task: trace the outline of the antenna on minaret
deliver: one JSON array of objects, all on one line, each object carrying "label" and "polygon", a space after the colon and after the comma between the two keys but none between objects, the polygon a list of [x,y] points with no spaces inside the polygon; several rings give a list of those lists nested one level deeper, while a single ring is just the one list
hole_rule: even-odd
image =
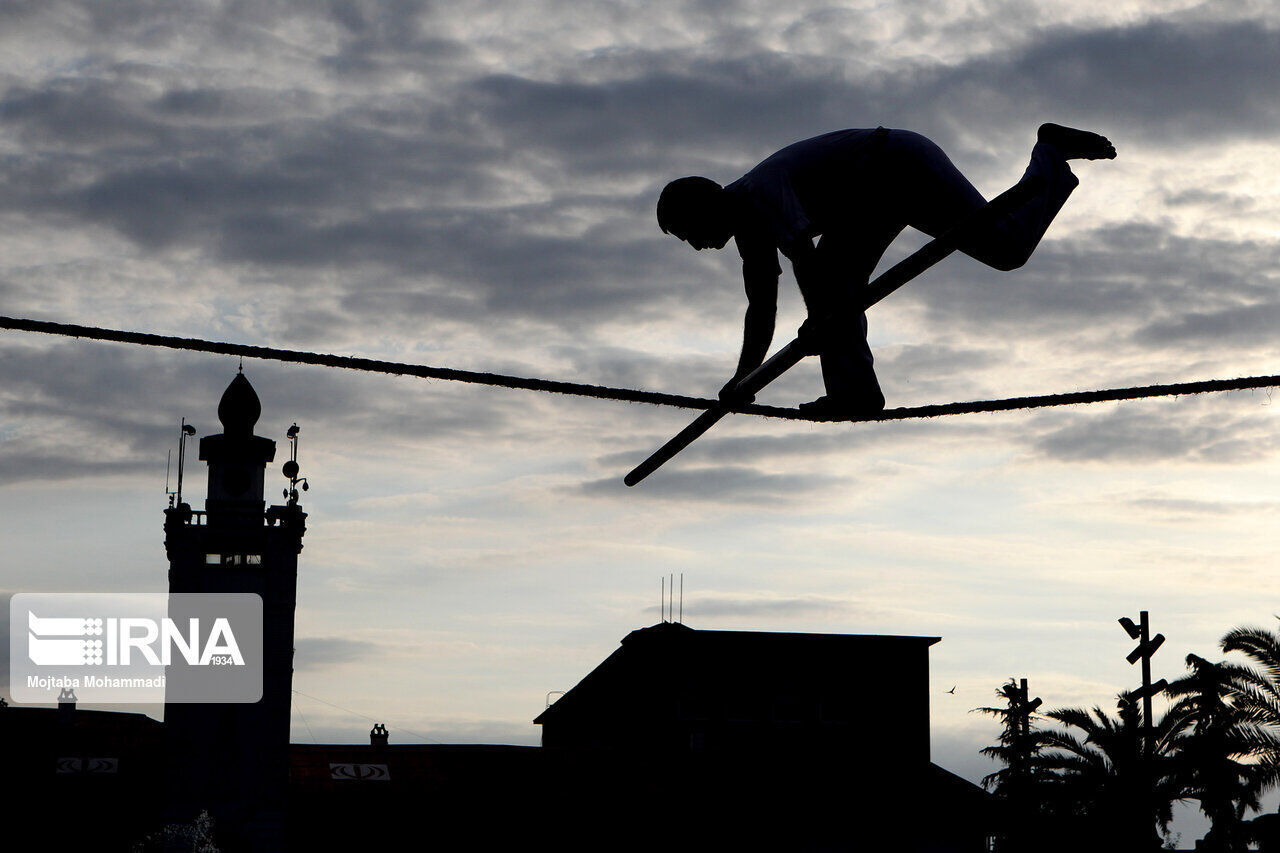
[{"label": "antenna on minaret", "polygon": [[196,435],[196,428],[192,425],[185,423],[185,417],[181,419],[179,450],[179,454],[177,470],[176,502],[177,506],[182,506],[182,491],[185,457],[185,445],[187,437]]},{"label": "antenna on minaret", "polygon": [[300,428],[296,422],[285,433],[290,442],[291,456],[290,460],[284,463],[281,470],[283,475],[290,480],[290,487],[284,491],[284,495],[288,500],[288,504],[292,506],[298,503],[298,484],[300,483],[303,491],[309,490],[309,485],[306,478],[299,476],[299,466],[297,462],[298,442]]}]

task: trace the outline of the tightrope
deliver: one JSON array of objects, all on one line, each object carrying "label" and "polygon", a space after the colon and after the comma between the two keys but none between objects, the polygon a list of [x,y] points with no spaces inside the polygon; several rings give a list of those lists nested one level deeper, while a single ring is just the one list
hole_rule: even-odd
[{"label": "tightrope", "polygon": [[[532,378],[296,350],[292,350],[18,318],[0,317],[0,328],[19,331],[286,362],[393,375],[400,375],[610,400],[703,410],[719,404],[716,399],[546,379]],[[772,418],[816,422],[856,422],[889,421],[1084,404],[1134,399],[1280,387],[1280,375],[1267,375],[1031,396],[893,408],[874,415],[851,417],[818,417],[790,408],[752,404],[732,409],[737,413]]]}]

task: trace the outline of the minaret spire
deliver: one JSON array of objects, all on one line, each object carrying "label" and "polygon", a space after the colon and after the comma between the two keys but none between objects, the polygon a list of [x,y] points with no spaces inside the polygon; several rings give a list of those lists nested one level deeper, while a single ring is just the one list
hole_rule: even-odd
[{"label": "minaret spire", "polygon": [[254,435],[254,428],[261,415],[261,401],[244,373],[237,373],[225,390],[218,405],[218,417],[223,427],[223,434],[207,436],[201,439],[199,459],[209,463],[209,477],[206,507],[212,521],[227,514],[260,513],[264,510],[264,471],[267,463],[273,461],[276,449],[274,440]]}]

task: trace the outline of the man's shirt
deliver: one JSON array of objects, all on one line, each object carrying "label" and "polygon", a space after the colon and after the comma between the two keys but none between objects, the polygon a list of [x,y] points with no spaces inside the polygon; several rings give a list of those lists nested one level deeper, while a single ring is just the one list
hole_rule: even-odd
[{"label": "man's shirt", "polygon": [[779,274],[777,250],[791,259],[801,240],[810,243],[814,237],[839,221],[842,212],[850,208],[869,179],[871,144],[877,129],[846,129],[799,141],[776,152],[724,189],[736,199],[740,218],[733,234],[747,274]]}]

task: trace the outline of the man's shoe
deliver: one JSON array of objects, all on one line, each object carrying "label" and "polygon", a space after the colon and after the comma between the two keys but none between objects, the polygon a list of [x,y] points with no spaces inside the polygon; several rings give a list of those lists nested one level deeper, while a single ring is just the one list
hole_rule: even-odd
[{"label": "man's shoe", "polygon": [[840,419],[854,417],[863,417],[878,414],[884,410],[884,401],[882,396],[878,395],[873,399],[848,397],[833,398],[827,394],[813,401],[800,404],[798,408],[801,413],[818,418]]}]

